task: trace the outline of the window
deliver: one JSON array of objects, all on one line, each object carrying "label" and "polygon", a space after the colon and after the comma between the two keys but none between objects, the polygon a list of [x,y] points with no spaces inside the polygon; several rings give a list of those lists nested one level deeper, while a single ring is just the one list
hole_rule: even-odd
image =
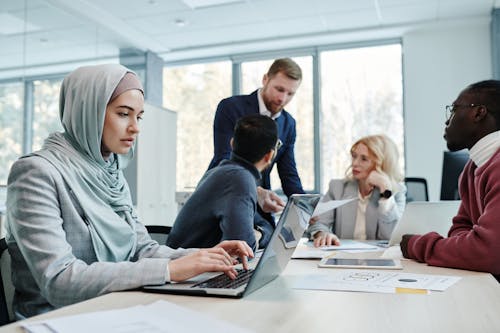
[{"label": "window", "polygon": [[164,71],[163,105],[167,108],[177,112],[177,169],[176,186],[178,191],[192,190],[206,171],[213,156],[213,121],[217,105],[220,100],[231,95],[231,62],[216,62],[175,67],[166,67]]},{"label": "window", "polygon": [[[300,86],[292,100],[285,108],[296,120],[296,128],[297,134],[295,148],[295,156],[298,173],[301,179],[304,190],[314,190],[314,138],[313,123],[314,117],[312,95],[313,88],[312,71],[312,56],[291,58],[302,68],[303,79]],[[241,69],[242,73],[242,93],[249,94],[262,86],[262,80],[263,76],[268,70],[274,59],[269,60],[246,62],[242,63]],[[271,173],[271,183],[273,190],[281,189],[281,185],[276,166]]]},{"label": "window", "polygon": [[[394,140],[399,149],[401,170],[404,171],[404,144],[402,98],[402,60],[401,45],[397,43],[382,45],[333,50],[311,51],[311,55],[292,57],[302,68],[303,80],[296,94],[285,109],[296,119],[297,133],[295,152],[298,172],[305,190],[324,192],[331,178],[343,178],[350,163],[350,147],[354,141],[366,135],[384,133]],[[275,57],[244,61],[244,56],[238,56],[241,72],[231,73],[232,61],[206,63],[164,68],[164,106],[178,112],[177,140],[177,191],[189,191],[194,188],[205,171],[213,155],[213,120],[217,104],[222,99],[232,95],[231,80],[241,80],[241,94],[249,94],[262,86],[262,79]],[[281,184],[275,167],[271,176],[272,190],[279,191]],[[319,122],[320,138],[315,138],[314,119]],[[313,72],[313,61],[318,56],[319,73]],[[315,97],[320,105],[314,109]],[[320,152],[320,156],[315,156],[315,152]]]},{"label": "window", "polygon": [[330,179],[344,177],[346,169],[350,164],[350,147],[358,139],[367,135],[385,133],[397,144],[400,154],[401,171],[404,171],[404,144],[402,98],[402,71],[401,48],[400,44],[378,46],[321,52],[321,105],[320,118],[321,180],[322,192],[327,189]]},{"label": "window", "polygon": [[32,150],[34,151],[38,150],[42,147],[44,140],[48,137],[50,133],[63,130],[59,115],[59,94],[62,80],[58,79],[56,80],[37,80],[33,82],[34,88],[34,109],[32,129],[33,129],[33,137]]},{"label": "window", "polygon": [[24,90],[23,83],[9,83],[5,84],[0,84],[0,185],[6,185],[7,179],[10,168],[15,161],[22,153],[23,131],[23,102]]}]

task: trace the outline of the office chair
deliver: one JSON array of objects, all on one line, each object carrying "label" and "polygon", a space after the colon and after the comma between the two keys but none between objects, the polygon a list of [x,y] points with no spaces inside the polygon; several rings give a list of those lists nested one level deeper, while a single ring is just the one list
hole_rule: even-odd
[{"label": "office chair", "polygon": [[152,239],[156,241],[161,245],[165,245],[167,239],[172,227],[168,226],[156,225],[147,225],[145,226]]},{"label": "office chair", "polygon": [[458,189],[458,180],[461,173],[465,165],[469,159],[469,154],[465,149],[464,150],[454,152],[446,151],[443,152],[443,161],[442,174],[441,187],[440,200],[460,200]]},{"label": "office chair", "polygon": [[0,326],[7,324],[13,321],[13,315],[11,315],[11,308],[14,290],[11,278],[10,257],[9,253],[7,249],[7,244],[5,238],[1,238],[0,241],[0,298]]},{"label": "office chair", "polygon": [[411,177],[406,177],[404,180],[406,187],[407,187],[406,200],[407,203],[413,201],[429,201],[427,182],[425,178]]}]

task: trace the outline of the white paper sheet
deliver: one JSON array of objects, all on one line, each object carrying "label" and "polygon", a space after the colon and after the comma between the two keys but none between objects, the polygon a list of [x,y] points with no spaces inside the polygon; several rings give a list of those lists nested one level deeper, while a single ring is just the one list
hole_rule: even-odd
[{"label": "white paper sheet", "polygon": [[399,292],[411,292],[412,290],[439,291],[443,291],[461,279],[460,277],[450,276],[420,274],[373,270],[345,269],[339,269],[337,270],[329,270],[327,274],[312,274],[300,277],[295,283],[293,288],[298,289],[325,290],[355,291],[364,292],[394,293]]},{"label": "white paper sheet", "polygon": [[169,302],[160,300],[148,305],[140,305],[118,310],[102,311],[44,320],[39,322],[21,324],[26,332],[35,333],[77,333],[100,332],[125,333],[165,333],[202,332],[206,333],[235,332],[242,333],[250,331],[211,317],[205,314],[181,307]]},{"label": "white paper sheet", "polygon": [[[375,245],[361,242],[353,240],[343,239],[341,240],[340,241],[340,245],[339,245],[324,246],[320,248],[325,251],[346,250],[380,250],[380,248]],[[314,247],[313,242],[308,242],[307,246]]]},{"label": "white paper sheet", "polygon": [[318,248],[314,247],[313,242],[306,239],[308,238],[302,238],[300,242],[292,256],[292,259],[313,259],[315,258],[320,259],[327,255],[332,254],[332,251],[340,251],[353,253],[364,252],[370,252],[381,251],[382,249],[374,245],[356,241],[352,240],[340,240],[341,245],[337,246],[327,246]]},{"label": "white paper sheet", "polygon": [[312,217],[317,216],[322,214],[330,210],[332,210],[355,200],[358,200],[358,198],[349,198],[351,199],[339,200],[333,200],[325,202],[321,202],[321,201],[317,204],[313,212]]}]

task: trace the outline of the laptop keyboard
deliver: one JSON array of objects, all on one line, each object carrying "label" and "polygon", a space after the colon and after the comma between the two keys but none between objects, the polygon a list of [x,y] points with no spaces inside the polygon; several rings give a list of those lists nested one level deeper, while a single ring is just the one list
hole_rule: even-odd
[{"label": "laptop keyboard", "polygon": [[224,274],[219,275],[212,278],[199,283],[191,287],[206,288],[218,288],[231,289],[235,289],[247,283],[255,270],[250,269],[248,270],[240,269],[236,269],[237,273],[238,273],[237,278],[233,280]]}]

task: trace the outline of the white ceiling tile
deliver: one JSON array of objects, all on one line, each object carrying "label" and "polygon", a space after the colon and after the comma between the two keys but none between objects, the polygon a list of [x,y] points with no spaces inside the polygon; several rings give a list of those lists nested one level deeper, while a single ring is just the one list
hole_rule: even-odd
[{"label": "white ceiling tile", "polygon": [[374,9],[374,0],[353,0],[349,1],[341,0],[310,0],[305,2],[310,4],[310,5],[315,7],[319,12],[325,14],[333,13],[353,12]]},{"label": "white ceiling tile", "polygon": [[490,15],[492,7],[492,0],[479,0],[475,1],[463,0],[440,0],[438,6],[438,13],[439,17],[443,18],[462,17],[475,16]]},{"label": "white ceiling tile", "polygon": [[349,29],[357,29],[376,26],[379,24],[375,9],[366,10],[358,11],[349,15],[345,15],[345,13],[324,15],[324,21],[327,25],[328,31],[344,30]]},{"label": "white ceiling tile", "polygon": [[389,6],[385,7],[381,10],[382,24],[389,25],[394,24],[407,23],[427,21],[432,21],[437,20],[438,14],[436,6],[432,4],[422,3],[413,3],[402,6]]},{"label": "white ceiling tile", "polygon": [[[0,0],[0,12],[18,12],[16,11],[23,12],[25,9],[25,1]],[[42,0],[27,0],[26,3],[27,9],[30,10],[40,7],[44,7],[48,5]]]},{"label": "white ceiling tile", "polygon": [[180,0],[136,0],[132,1],[114,0],[108,0],[104,1],[100,0],[87,0],[92,4],[101,8],[113,14],[122,19],[144,17],[142,16],[159,15],[169,13],[174,13],[180,11],[186,11],[190,10],[189,7]]},{"label": "white ceiling tile", "polygon": [[9,35],[23,33],[27,33],[40,30],[40,27],[31,23],[27,21],[22,18],[17,17],[8,13],[4,13],[0,12],[0,34],[5,35]]},{"label": "white ceiling tile", "polygon": [[[300,35],[307,34],[319,31],[321,27],[316,20],[302,20],[296,22],[295,26],[290,28],[290,30],[284,30],[276,29],[276,24],[269,22],[262,23],[261,30],[257,31],[246,26],[234,27],[230,29],[226,27],[218,27],[206,30],[195,30],[172,34],[167,34],[157,37],[162,42],[168,44],[171,49],[187,48],[192,47],[197,47],[200,45],[199,41],[203,39],[203,45],[218,44],[218,45],[225,44],[238,43],[247,40],[258,40],[286,38],[292,35]],[[279,22],[279,25],[288,23],[286,22]]]},{"label": "white ceiling tile", "polygon": [[[212,48],[228,45],[225,49],[239,52],[252,50],[252,45],[267,45],[283,47],[298,47],[295,41],[300,40],[304,46],[310,40],[330,40],[324,36],[335,35],[350,36],[355,33],[358,37],[364,33],[369,39],[375,30],[388,26],[401,32],[405,26],[420,22],[434,21],[490,15],[491,10],[500,0],[286,0],[252,0],[214,7],[191,9],[181,0],[26,0],[27,6],[28,22],[41,27],[40,31],[27,34],[26,43],[21,34],[11,36],[0,35],[0,74],[15,62],[25,58],[31,63],[46,63],[105,56],[117,53],[120,47],[134,47],[162,53],[168,48],[185,49],[188,57],[190,49]],[[25,14],[24,1],[0,0],[0,13],[8,13],[23,19]],[[176,19],[185,19],[187,23],[183,28],[173,24]],[[380,9],[380,18],[377,12],[377,3]],[[2,61],[7,58],[16,60]],[[92,12],[80,12],[88,9]],[[232,42],[236,47],[230,48]]]}]

